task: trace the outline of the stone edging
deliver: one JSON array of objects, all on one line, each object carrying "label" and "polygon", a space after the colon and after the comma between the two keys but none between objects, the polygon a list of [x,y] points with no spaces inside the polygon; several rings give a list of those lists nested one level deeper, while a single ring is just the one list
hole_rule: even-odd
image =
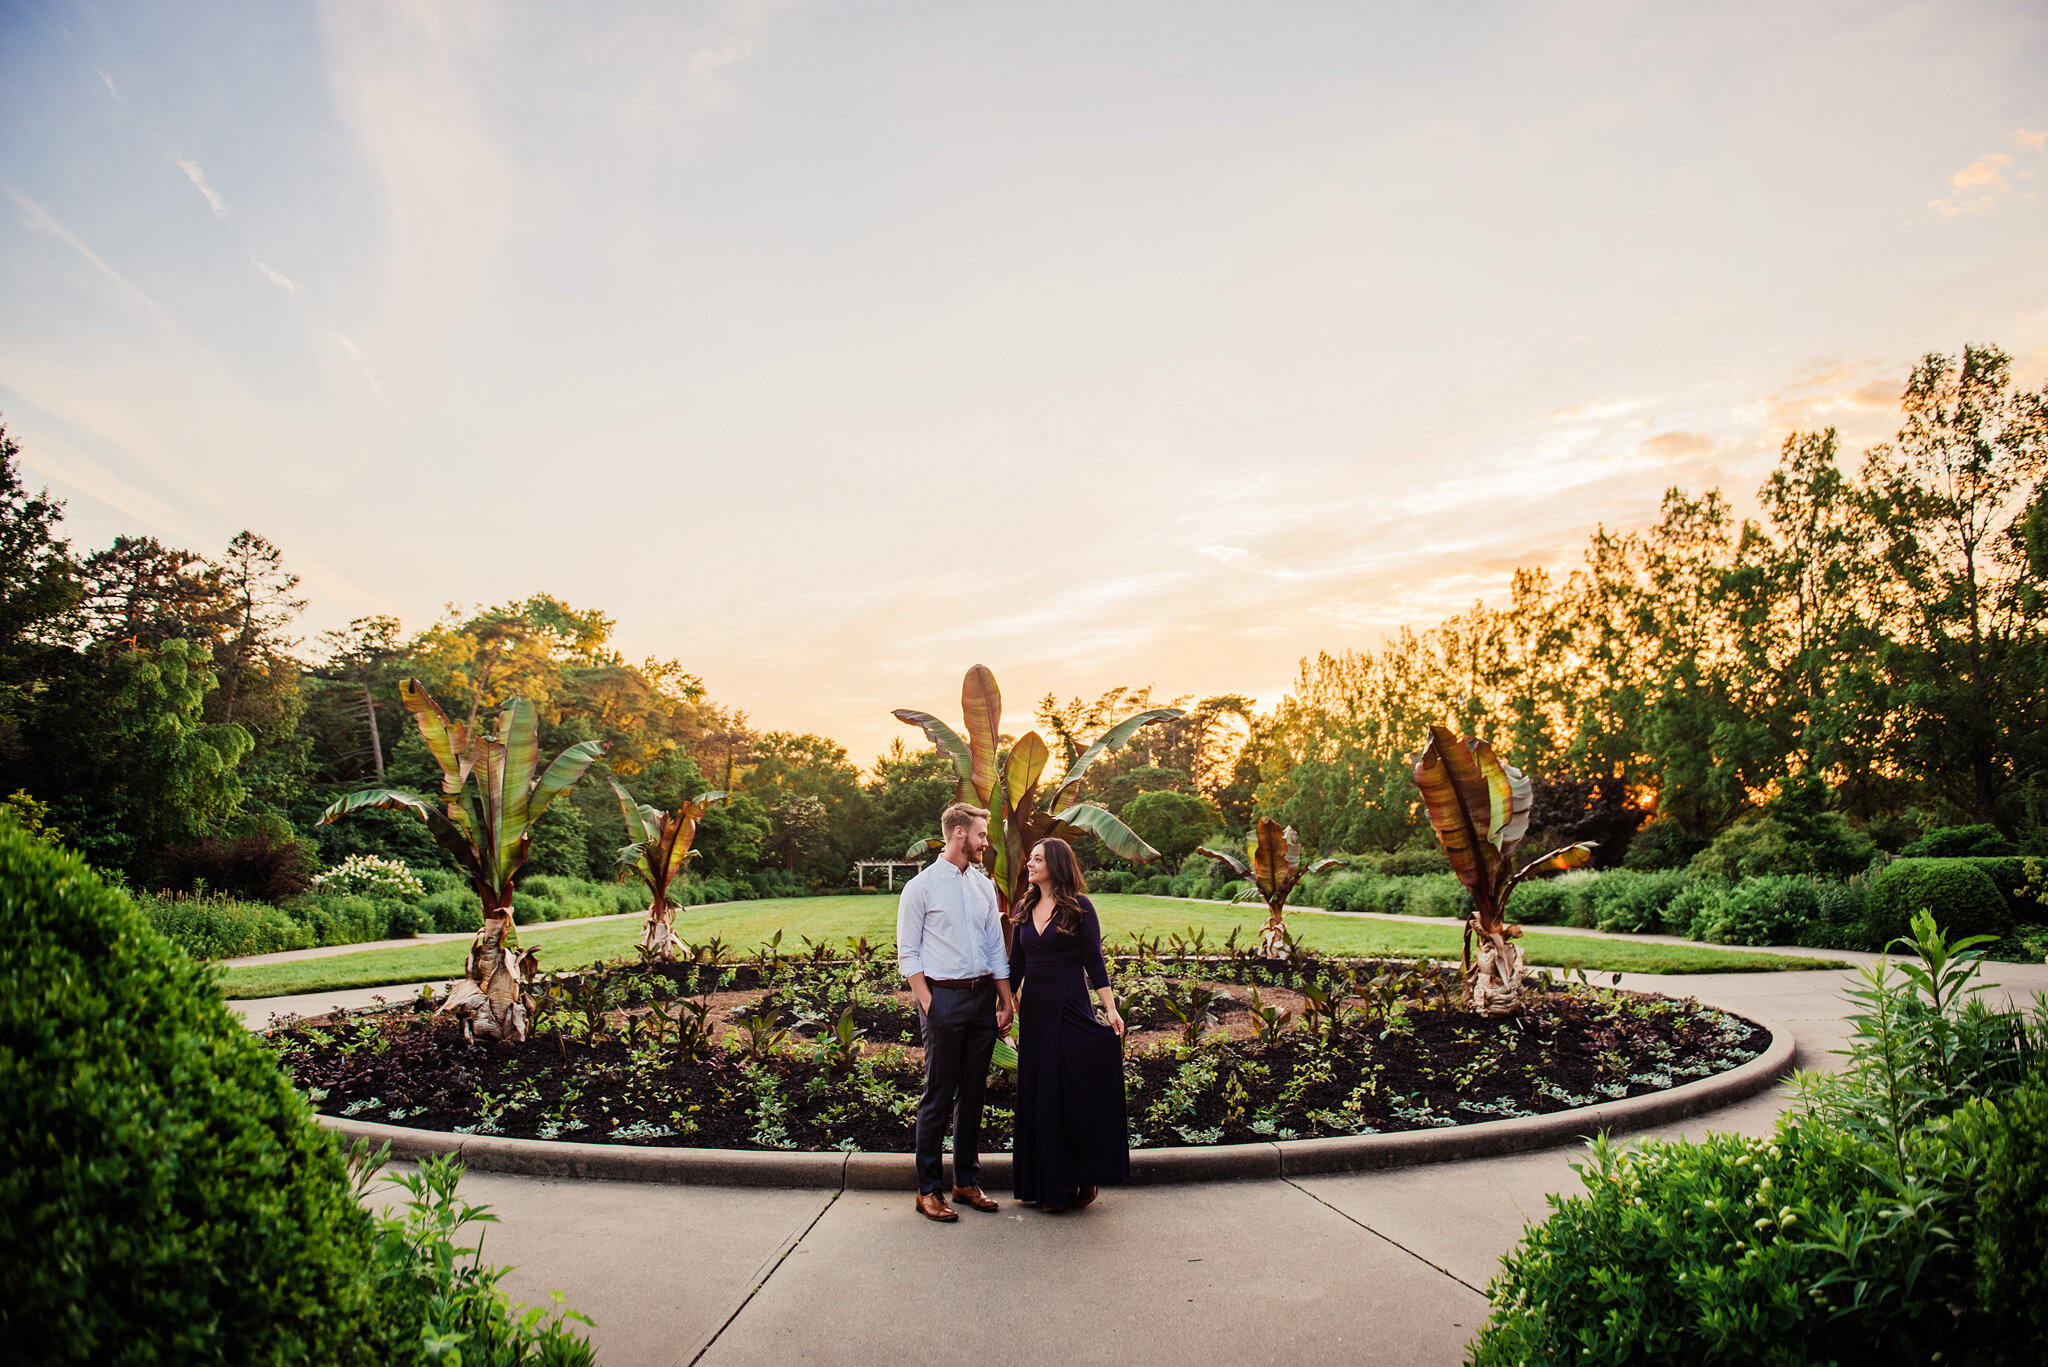
[{"label": "stone edging", "polygon": [[[1474,1159],[1567,1144],[1599,1133],[1644,1129],[1719,1109],[1759,1093],[1790,1071],[1796,1042],[1783,1025],[1751,1019],[1772,1034],[1764,1054],[1726,1072],[1662,1091],[1550,1114],[1407,1132],[1233,1145],[1132,1150],[1132,1183],[1147,1184],[1291,1177]],[[407,1161],[452,1152],[471,1168],[538,1176],[686,1184],[878,1190],[916,1190],[914,1156],[908,1153],[783,1152],[689,1148],[657,1148],[454,1134],[321,1115],[316,1119],[343,1138],[391,1144],[391,1157]],[[1010,1184],[1010,1156],[998,1152],[982,1157],[982,1184],[1000,1191]]]}]

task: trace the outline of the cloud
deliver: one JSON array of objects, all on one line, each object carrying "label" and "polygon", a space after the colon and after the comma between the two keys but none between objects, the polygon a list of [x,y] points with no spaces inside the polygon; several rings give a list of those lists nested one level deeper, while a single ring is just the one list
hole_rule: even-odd
[{"label": "cloud", "polygon": [[1643,441],[1638,448],[1643,453],[1663,462],[1674,463],[1712,454],[1716,448],[1713,440],[1703,434],[1676,430],[1659,433]]},{"label": "cloud", "polygon": [[210,184],[202,168],[192,160],[167,153],[173,163],[186,175],[205,198],[216,217],[225,222],[232,221],[232,211],[226,199]]},{"label": "cloud", "polygon": [[2012,134],[2013,145],[2037,151],[2048,150],[2048,130],[2033,131],[2022,127],[2014,130]]},{"label": "cloud", "polygon": [[132,300],[160,321],[168,321],[168,316],[147,294],[115,270],[50,214],[11,185],[0,185],[1,189],[25,211],[24,226],[54,236],[72,248],[118,287]]},{"label": "cloud", "polygon": [[90,69],[101,78],[112,97],[118,101],[124,100],[114,81],[106,72],[95,66]]},{"label": "cloud", "polygon": [[250,259],[252,263],[266,278],[286,291],[289,296],[296,298],[301,289],[296,283],[261,260],[251,255]]},{"label": "cloud", "polygon": [[366,378],[377,398],[395,413],[399,411],[386,394],[381,382],[353,341],[343,334],[335,332],[330,334],[339,347],[353,360]]},{"label": "cloud", "polygon": [[44,478],[63,485],[118,512],[125,517],[182,540],[197,540],[192,526],[182,514],[77,450],[61,447],[56,439],[46,434],[32,446],[25,447],[21,457],[25,467]]},{"label": "cloud", "polygon": [[2003,168],[2013,160],[2005,153],[1991,153],[1977,159],[1949,178],[1952,193],[1947,197],[1930,201],[1928,206],[1946,221],[1964,214],[1988,212],[2010,185],[2003,175]]},{"label": "cloud", "polygon": [[1193,548],[1195,553],[1223,565],[1266,577],[1281,580],[1296,580],[1308,577],[1305,572],[1287,568],[1267,565],[1259,554],[1244,548],[1221,545],[1204,545]]},{"label": "cloud", "polygon": [[1568,420],[1601,419],[1624,415],[1644,406],[1645,400],[1626,399],[1610,401],[1594,400],[1576,406],[1552,410],[1546,415],[1549,419],[1560,421]]}]

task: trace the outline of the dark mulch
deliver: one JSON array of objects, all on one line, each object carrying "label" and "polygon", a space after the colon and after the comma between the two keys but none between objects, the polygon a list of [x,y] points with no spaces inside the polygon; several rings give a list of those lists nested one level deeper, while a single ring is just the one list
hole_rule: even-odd
[{"label": "dark mulch", "polygon": [[[561,976],[535,1037],[521,1044],[469,1042],[458,1025],[404,1007],[276,1026],[269,1034],[289,1070],[322,1112],[424,1128],[582,1141],[735,1148],[908,1150],[922,1067],[911,1008],[883,967],[820,965],[772,970],[766,989],[756,968],[639,967]],[[1293,973],[1237,964],[1156,962],[1117,974],[1132,1018],[1125,1049],[1130,1127],[1145,1146],[1200,1144],[1404,1130],[1546,1113],[1659,1090],[1739,1065],[1768,1046],[1767,1031],[1694,1002],[1577,987],[1533,994],[1518,1019],[1486,1022],[1408,979],[1411,995],[1390,1010],[1360,1011],[1361,991],[1336,1029],[1302,1027],[1303,981],[1369,980],[1386,965],[1321,963]],[[702,991],[717,1038],[694,1055],[646,1033],[647,1005]],[[1163,1004],[1199,982],[1230,992],[1194,1046]],[[985,1147],[1000,1151],[1010,1136],[1013,1076],[998,1068],[991,1080]],[[833,1064],[820,1041],[849,1001],[864,1039],[856,1059]],[[1257,1040],[1245,981],[1259,983],[1262,1004],[1296,1013],[1277,1037]],[[754,1057],[739,1020],[766,1012],[791,1035]]]}]

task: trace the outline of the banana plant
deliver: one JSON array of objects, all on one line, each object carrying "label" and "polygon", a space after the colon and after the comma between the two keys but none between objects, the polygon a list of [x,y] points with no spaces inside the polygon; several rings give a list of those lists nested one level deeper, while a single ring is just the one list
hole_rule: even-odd
[{"label": "banana plant", "polygon": [[518,1041],[527,1037],[533,1007],[522,980],[531,976],[531,952],[522,960],[514,951],[512,896],[516,879],[529,855],[533,827],[554,801],[568,791],[606,747],[602,741],[584,741],[566,749],[541,772],[537,713],[531,701],[516,697],[503,708],[495,735],[478,730],[474,707],[466,723],[452,723],[418,680],[407,680],[399,690],[443,776],[439,807],[415,793],[395,788],[370,789],[341,797],[323,812],[322,825],[363,809],[409,810],[425,823],[432,838],[472,880],[482,906],[483,922],[470,950],[463,980],[452,985],[438,1012],[458,1014],[472,1035]]},{"label": "banana plant", "polygon": [[1232,851],[1204,846],[1195,851],[1228,867],[1234,877],[1252,884],[1234,899],[1242,903],[1256,898],[1265,902],[1270,914],[1260,936],[1259,955],[1269,958],[1282,956],[1285,948],[1285,910],[1288,899],[1304,877],[1343,864],[1342,856],[1305,863],[1302,848],[1293,827],[1284,827],[1264,816],[1257,818],[1254,831],[1247,839],[1244,857]]},{"label": "banana plant", "polygon": [[670,885],[695,855],[692,846],[697,823],[711,805],[728,797],[724,791],[708,791],[682,803],[672,813],[638,803],[615,778],[609,780],[619,800],[630,842],[618,854],[619,865],[645,886],[651,898],[639,948],[650,958],[671,962],[678,957],[674,921],[682,905],[670,895]]},{"label": "banana plant", "polygon": [[[1116,856],[1140,864],[1156,861],[1159,853],[1111,813],[1092,804],[1075,801],[1087,771],[1097,759],[1125,742],[1142,727],[1183,716],[1184,709],[1167,708],[1144,711],[1110,728],[1078,755],[1071,753],[1056,783],[1045,781],[1051,751],[1035,730],[1014,742],[1006,755],[999,752],[1001,697],[993,672],[978,664],[964,675],[962,696],[965,738],[931,713],[899,708],[892,713],[899,721],[918,727],[956,767],[956,799],[990,810],[988,871],[1007,906],[1032,846],[1047,837],[1071,838],[1082,831],[1097,836]],[[940,845],[934,838],[912,845],[912,858]],[[1005,922],[1006,944],[1011,931]]]},{"label": "banana plant", "polygon": [[[1429,813],[1432,827],[1455,873],[1470,895],[1473,907],[1465,922],[1463,964],[1467,1004],[1484,1015],[1505,1016],[1517,1010],[1523,970],[1522,950],[1514,943],[1522,928],[1505,924],[1505,910],[1510,894],[1522,880],[1538,874],[1581,867],[1591,861],[1593,842],[1566,845],[1516,868],[1513,855],[1529,831],[1535,785],[1525,774],[1500,760],[1488,742],[1471,736],[1461,740],[1447,726],[1433,725],[1426,744],[1414,760],[1413,775]],[[1480,950],[1475,962],[1475,937]]]}]

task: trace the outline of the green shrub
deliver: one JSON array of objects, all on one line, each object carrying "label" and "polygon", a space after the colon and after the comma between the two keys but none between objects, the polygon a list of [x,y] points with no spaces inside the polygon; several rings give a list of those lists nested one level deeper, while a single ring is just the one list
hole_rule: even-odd
[{"label": "green shrub", "polygon": [[1708,902],[1693,923],[1692,938],[1716,943],[1755,946],[1802,943],[1807,927],[1819,917],[1820,901],[1815,882],[1804,877],[1766,876],[1745,879]]},{"label": "green shrub", "polygon": [[1956,953],[1924,915],[1914,925],[1919,978],[1872,966],[1855,989],[1849,1064],[1838,1074],[1809,1077],[1799,1106],[1781,1117],[1771,1138],[1711,1135],[1699,1141],[1646,1140],[1627,1150],[1596,1140],[1581,1195],[1550,1197],[1553,1213],[1509,1253],[1488,1293],[1494,1309],[1471,1349],[1474,1363],[2041,1361],[2048,1198],[2048,1105],[2039,1096],[2044,1013],[2027,1018],[1994,1013],[1969,992],[1976,956]]},{"label": "green shrub", "polygon": [[1661,929],[1666,934],[1689,936],[1693,924],[1703,908],[1717,899],[1722,890],[1718,885],[1698,879],[1688,879],[1661,911]]},{"label": "green shrub", "polygon": [[1380,886],[1400,888],[1404,893],[1403,913],[1409,915],[1461,919],[1468,914],[1472,903],[1469,894],[1453,873],[1436,874],[1385,879]]},{"label": "green shrub", "polygon": [[1981,825],[1941,827],[1928,832],[1899,851],[1900,857],[1924,857],[1943,858],[1966,857],[2008,857],[2017,855],[2018,851],[2007,837],[1994,825]]},{"label": "green shrub", "polygon": [[1593,891],[1600,875],[1591,870],[1576,870],[1556,877],[1553,881],[1559,889],[1561,918],[1558,924],[1579,928],[1592,929],[1596,922],[1596,911],[1593,898]]},{"label": "green shrub", "polygon": [[360,895],[321,893],[302,898],[286,909],[311,928],[317,944],[325,946],[361,943],[389,938],[391,910],[402,903]]},{"label": "green shrub", "polygon": [[1711,844],[1692,859],[1687,867],[1695,875],[1733,882],[1746,877],[1773,875],[1811,875],[1842,877],[1864,870],[1876,849],[1868,837],[1854,830],[1838,812],[1824,812],[1805,821],[1803,831],[1787,819],[1768,813],[1747,818],[1723,830]]},{"label": "green shrub", "polygon": [[1507,905],[1508,920],[1531,925],[1564,925],[1569,914],[1568,887],[1556,878],[1543,878],[1516,885]]},{"label": "green shrub", "polygon": [[374,1251],[371,1221],[354,1200],[343,1156],[259,1042],[227,1010],[202,967],[151,928],[143,914],[75,857],[33,846],[10,821],[0,821],[0,1182],[0,1333],[17,1360],[41,1362],[382,1362],[385,1325],[365,1272]]},{"label": "green shrub", "polygon": [[1449,861],[1439,845],[1407,847],[1379,856],[1377,872],[1388,877],[1412,877],[1451,872]]},{"label": "green shrub", "polygon": [[1327,910],[1343,912],[1355,912],[1373,910],[1371,888],[1378,880],[1370,875],[1346,871],[1335,875],[1317,889],[1318,900],[1315,904]]},{"label": "green shrub", "polygon": [[1636,933],[1662,931],[1666,906],[1693,881],[1686,874],[1676,871],[1645,872],[1623,869],[1613,869],[1599,873],[1592,882],[1588,892],[1595,927],[1602,931]]},{"label": "green shrub", "polygon": [[463,933],[476,931],[481,925],[481,905],[477,894],[467,884],[455,887],[432,891],[418,906],[435,933]]},{"label": "green shrub", "polygon": [[468,878],[453,870],[442,868],[425,868],[414,870],[429,896],[452,890],[471,890],[472,884]]},{"label": "green shrub", "polygon": [[2005,898],[2016,914],[2032,900],[2028,891],[2029,865],[2040,868],[2043,861],[2022,856],[1979,857],[1968,857],[1967,862],[1984,872]]},{"label": "green shrub", "polygon": [[2048,1363],[2048,1081],[2039,1074],[1992,1112],[1999,1119],[1987,1148],[1983,1178],[1977,1192],[1974,1254],[1982,1304],[1992,1325],[1997,1326],[1996,1347],[2010,1363]]},{"label": "green shrub", "polygon": [[1912,915],[1925,909],[1943,926],[1958,937],[1985,934],[2003,937],[2013,926],[2010,907],[1988,875],[1971,860],[1895,859],[1875,875],[1869,886],[1867,922],[1869,936],[1879,947],[1908,933]]},{"label": "green shrub", "polygon": [[286,912],[268,904],[221,897],[175,894],[144,896],[139,905],[153,928],[186,950],[193,958],[206,961],[306,948],[318,943],[312,929]]},{"label": "green shrub", "polygon": [[1840,882],[1823,882],[1816,887],[1818,910],[1809,934],[1802,942],[1809,947],[1829,949],[1882,949],[1882,944],[1873,943],[1868,924],[1868,878],[1857,876]]},{"label": "green shrub", "polygon": [[[1831,1318],[1850,1299],[1846,1289],[1821,1287],[1843,1260],[1811,1240],[1860,1200],[1869,1174],[1860,1166],[1861,1148],[1850,1136],[1821,1125],[1787,1123],[1771,1139],[1712,1134],[1697,1142],[1646,1140],[1625,1151],[1600,1139],[1584,1171],[1585,1196],[1550,1198],[1555,1212],[1508,1254],[1488,1294],[1496,1307],[1471,1349],[1474,1364],[1669,1362],[1819,1363],[1880,1360],[1881,1350],[1937,1338],[1953,1317],[1940,1299],[1888,1297],[1859,1314]],[[1918,1222],[1908,1221],[1859,1250],[1866,1278],[1890,1286],[1907,1283],[1914,1261],[1928,1257],[1935,1242]]]},{"label": "green shrub", "polygon": [[702,877],[691,875],[683,879],[683,896],[688,905],[710,905],[750,899],[753,894],[749,886],[743,894],[736,890],[730,881],[720,876]]}]

